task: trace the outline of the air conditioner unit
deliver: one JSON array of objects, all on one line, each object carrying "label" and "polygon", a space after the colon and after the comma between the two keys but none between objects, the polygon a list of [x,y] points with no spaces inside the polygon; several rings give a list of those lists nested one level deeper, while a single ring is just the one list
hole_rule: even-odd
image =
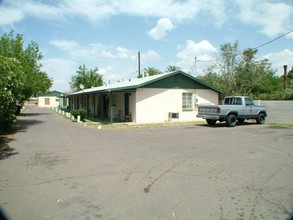
[{"label": "air conditioner unit", "polygon": [[177,112],[178,113],[170,112],[169,111],[168,116],[169,121],[172,121],[172,119],[179,119],[179,113]]}]

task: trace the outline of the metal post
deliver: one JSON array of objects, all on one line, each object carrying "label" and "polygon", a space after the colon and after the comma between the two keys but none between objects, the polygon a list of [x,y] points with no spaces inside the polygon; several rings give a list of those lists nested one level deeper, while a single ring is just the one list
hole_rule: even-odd
[{"label": "metal post", "polygon": [[285,65],[283,66],[284,70],[284,88],[286,91],[287,87],[287,65]]}]

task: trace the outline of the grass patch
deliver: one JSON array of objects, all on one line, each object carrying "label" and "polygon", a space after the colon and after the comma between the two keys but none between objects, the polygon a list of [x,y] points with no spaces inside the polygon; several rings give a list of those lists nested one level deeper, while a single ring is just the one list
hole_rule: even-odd
[{"label": "grass patch", "polygon": [[115,130],[137,129],[142,128],[150,128],[169,127],[184,126],[188,126],[199,125],[205,123],[205,122],[198,121],[188,122],[175,122],[155,123],[140,124],[130,123],[117,123],[109,124],[97,123],[93,123],[89,121],[84,122],[85,126],[96,129]]},{"label": "grass patch", "polygon": [[278,127],[289,128],[293,128],[293,124],[283,124],[270,122],[266,122],[265,125]]}]

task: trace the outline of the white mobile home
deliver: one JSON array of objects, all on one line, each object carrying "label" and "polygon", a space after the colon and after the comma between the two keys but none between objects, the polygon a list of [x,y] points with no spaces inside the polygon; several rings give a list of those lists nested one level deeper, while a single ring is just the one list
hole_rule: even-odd
[{"label": "white mobile home", "polygon": [[181,71],[166,73],[142,78],[138,78],[127,81],[120,82],[108,85],[82,90],[69,95],[69,103],[70,109],[76,109],[83,108],[87,110],[90,117],[100,120],[113,122],[130,121],[137,123],[158,123],[170,121],[192,121],[196,120],[197,108],[198,104],[205,103],[218,104],[220,91],[202,82],[190,75]]},{"label": "white mobile home", "polygon": [[53,90],[55,91],[48,92],[43,94],[39,96],[38,97],[38,101],[37,103],[39,107],[59,107],[59,98],[62,94],[63,93]]}]

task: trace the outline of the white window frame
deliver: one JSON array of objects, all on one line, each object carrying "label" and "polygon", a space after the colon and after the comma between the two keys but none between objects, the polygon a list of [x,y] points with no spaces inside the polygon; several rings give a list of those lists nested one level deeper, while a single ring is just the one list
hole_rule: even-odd
[{"label": "white window frame", "polygon": [[192,111],[193,109],[193,94],[191,93],[185,92],[183,93],[182,94],[182,111]]}]

